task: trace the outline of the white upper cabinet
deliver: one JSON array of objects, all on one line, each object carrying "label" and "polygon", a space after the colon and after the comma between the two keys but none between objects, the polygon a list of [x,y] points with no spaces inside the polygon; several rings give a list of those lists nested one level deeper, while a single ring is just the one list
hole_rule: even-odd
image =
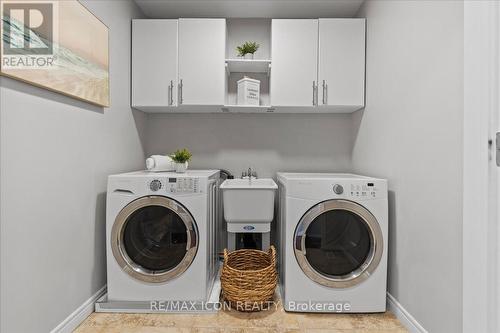
[{"label": "white upper cabinet", "polygon": [[178,45],[179,49],[179,105],[224,105],[225,99],[225,79],[226,23],[225,19],[209,19],[202,18],[198,19],[179,19],[179,41]]},{"label": "white upper cabinet", "polygon": [[317,89],[318,37],[318,20],[314,19],[272,19],[272,38],[271,47],[272,57],[271,80],[271,104],[278,107],[283,106],[312,106],[317,104]]},{"label": "white upper cabinet", "polygon": [[[132,106],[147,112],[300,112],[352,112],[364,107],[365,91],[365,19],[344,18],[340,19],[233,19],[188,18],[184,19],[150,19],[132,20]],[[260,80],[260,105],[252,107],[237,105],[237,81],[245,76]],[[237,58],[235,48],[246,41],[257,41],[261,46],[254,61]]]},{"label": "white upper cabinet", "polygon": [[365,19],[350,19],[319,19],[319,69],[318,73],[319,83],[319,105],[344,107],[349,108],[353,111],[364,106],[365,70]]},{"label": "white upper cabinet", "polygon": [[177,102],[177,56],[178,20],[157,20],[141,19],[132,21],[132,105],[139,108],[144,107],[162,107],[175,106]]}]

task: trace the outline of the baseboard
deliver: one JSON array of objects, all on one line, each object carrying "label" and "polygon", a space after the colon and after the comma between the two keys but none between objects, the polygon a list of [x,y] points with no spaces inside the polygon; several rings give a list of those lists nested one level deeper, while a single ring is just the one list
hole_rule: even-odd
[{"label": "baseboard", "polygon": [[424,328],[405,308],[389,293],[387,293],[387,306],[390,311],[393,312],[400,322],[412,333],[429,333]]},{"label": "baseboard", "polygon": [[72,313],[63,321],[56,327],[50,333],[71,333],[75,329],[93,312],[94,312],[95,302],[106,293],[107,286],[105,285],[87,300]]}]

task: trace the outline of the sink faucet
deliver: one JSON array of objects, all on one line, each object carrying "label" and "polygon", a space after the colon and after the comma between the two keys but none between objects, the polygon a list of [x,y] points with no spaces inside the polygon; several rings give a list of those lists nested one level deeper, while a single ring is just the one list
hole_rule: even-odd
[{"label": "sink faucet", "polygon": [[242,178],[247,177],[247,175],[250,180],[253,176],[253,178],[257,178],[257,173],[251,169],[251,166],[250,168],[249,166],[248,171],[243,171],[242,174]]}]

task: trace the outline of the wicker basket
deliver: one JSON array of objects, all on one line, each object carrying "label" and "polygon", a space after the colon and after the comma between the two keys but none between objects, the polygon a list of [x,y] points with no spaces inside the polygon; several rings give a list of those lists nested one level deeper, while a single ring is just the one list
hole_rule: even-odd
[{"label": "wicker basket", "polygon": [[224,250],[224,262],[221,277],[221,282],[223,297],[228,302],[236,309],[243,312],[258,311],[267,308],[274,295],[277,282],[276,259],[276,250],[272,245],[268,252],[250,249],[244,249],[231,252]]}]

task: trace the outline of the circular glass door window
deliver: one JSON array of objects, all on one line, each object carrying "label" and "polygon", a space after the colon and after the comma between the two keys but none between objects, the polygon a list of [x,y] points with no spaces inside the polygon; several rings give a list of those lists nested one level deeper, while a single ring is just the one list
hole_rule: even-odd
[{"label": "circular glass door window", "polygon": [[329,287],[342,288],[353,286],[367,279],[378,265],[382,256],[383,246],[382,232],[376,219],[366,208],[352,201],[336,199],[323,202],[314,206],[306,212],[298,224],[294,235],[294,250],[296,258],[301,269],[309,278],[318,283]]},{"label": "circular glass door window", "polygon": [[172,199],[160,196],[148,196],[136,200],[130,203],[122,209],[116,218],[111,233],[111,246],[114,257],[122,269],[131,276],[142,281],[155,283],[167,281],[183,273],[190,265],[195,257],[198,245],[198,235],[195,221],[189,212],[181,205]]},{"label": "circular glass door window", "polygon": [[321,214],[310,224],[306,231],[305,243],[306,257],[310,265],[317,271],[328,276],[343,276],[355,271],[365,262],[368,257],[372,243],[368,227],[364,221],[357,215],[351,212],[343,210],[333,210]]},{"label": "circular glass door window", "polygon": [[160,206],[147,206],[139,209],[131,215],[125,225],[125,229],[123,233],[123,246],[128,256],[133,262],[142,267],[152,271],[164,271],[172,269],[181,263],[186,253],[187,243],[187,232],[186,227],[181,218],[175,213],[166,207]]}]

